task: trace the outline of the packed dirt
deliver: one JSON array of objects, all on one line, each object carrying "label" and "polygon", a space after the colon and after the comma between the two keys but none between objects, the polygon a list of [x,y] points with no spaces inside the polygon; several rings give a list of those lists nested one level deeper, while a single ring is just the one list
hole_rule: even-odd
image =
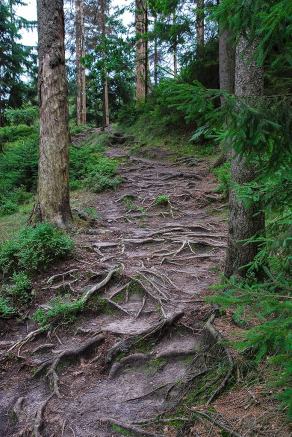
[{"label": "packed dirt", "polygon": [[[37,306],[45,306],[53,296],[69,294],[75,298],[85,293],[90,295],[86,309],[73,324],[56,326],[48,333],[40,332],[32,322],[2,322],[0,342],[1,352],[0,436],[48,436],[105,437],[127,435],[156,436],[221,436],[221,430],[230,435],[287,436],[286,428],[277,422],[274,431],[265,425],[258,431],[236,417],[229,417],[218,400],[217,411],[208,407],[225,390],[234,369],[232,353],[223,345],[221,336],[215,327],[216,308],[204,301],[210,286],[216,282],[223,263],[226,244],[226,219],[222,211],[224,207],[219,195],[214,192],[216,182],[208,170],[207,160],[182,159],[176,161],[168,156],[159,156],[159,160],[129,156],[127,148],[121,144],[108,147],[107,155],[121,160],[120,172],[125,182],[114,192],[106,192],[96,195],[86,193],[75,195],[74,202],[80,216],[80,208],[94,210],[96,214],[85,222],[81,219],[74,236],[77,245],[75,257],[38,278],[35,284]],[[231,394],[225,392],[224,405],[234,401]],[[206,407],[196,411],[196,402]],[[259,417],[264,411],[257,404]]]}]

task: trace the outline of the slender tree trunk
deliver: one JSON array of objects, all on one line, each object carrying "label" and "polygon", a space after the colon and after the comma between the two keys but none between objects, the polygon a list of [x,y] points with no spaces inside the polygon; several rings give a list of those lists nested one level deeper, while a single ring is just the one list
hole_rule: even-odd
[{"label": "slender tree trunk", "polygon": [[85,56],[84,41],[84,5],[83,0],[75,0],[75,22],[76,44],[76,74],[77,96],[76,102],[77,122],[78,125],[82,124],[86,124],[86,84],[85,69],[81,62],[81,58]]},{"label": "slender tree trunk", "polygon": [[69,135],[68,124],[67,89],[67,82],[65,68],[64,29],[64,21],[63,0],[37,0],[39,47],[39,94],[40,116],[40,151],[38,175],[38,187],[37,200],[32,217],[32,221],[48,221],[60,227],[66,227],[72,220],[69,199],[68,154]]},{"label": "slender tree trunk", "polygon": [[204,0],[197,0],[196,3],[197,3],[196,24],[197,44],[197,52],[200,56],[203,52],[205,39],[204,40],[205,25],[204,21],[205,17],[204,10]]},{"label": "slender tree trunk", "polygon": [[[177,55],[177,39],[175,39],[173,50],[173,57],[174,73],[174,77],[176,77],[178,72]],[[176,21],[176,15],[174,12],[173,17],[173,25],[175,25]]]},{"label": "slender tree trunk", "polygon": [[[264,217],[260,202],[254,202],[249,206],[244,205],[236,194],[235,189],[230,191],[229,208],[230,206],[229,228],[229,237],[225,271],[226,276],[237,275],[244,276],[247,270],[246,266],[253,261],[258,251],[258,245],[255,243],[244,243],[243,241],[257,235],[263,235],[265,226]],[[263,69],[257,66],[254,56],[256,44],[249,44],[245,38],[241,37],[236,49],[235,90],[235,94],[242,99],[246,97],[255,102],[259,96],[263,95]],[[232,167],[232,180],[234,185],[238,184],[241,185],[252,181],[256,175],[256,169],[241,156],[233,150]]]},{"label": "slender tree trunk", "polygon": [[[154,83],[156,87],[158,84],[158,41],[156,36],[155,35],[154,44]],[[154,20],[154,29],[156,26],[157,18],[155,15]]]},{"label": "slender tree trunk", "polygon": [[[108,127],[110,123],[109,104],[109,94],[108,77],[108,73],[106,67],[104,67],[103,74],[103,128],[104,128]],[[105,41],[105,39],[107,34],[106,23],[106,12],[107,8],[106,1],[108,0],[102,0],[100,1],[101,13],[101,26],[102,36]],[[103,54],[104,58],[104,65],[106,60],[106,58],[105,60],[106,54],[105,53]]]},{"label": "slender tree trunk", "polygon": [[148,89],[148,46],[146,32],[147,34],[147,27],[148,22],[147,11],[147,5],[145,0],[136,0],[136,11],[135,15],[136,23],[136,33],[137,37],[136,48],[136,98],[137,102],[144,102],[146,98]]}]

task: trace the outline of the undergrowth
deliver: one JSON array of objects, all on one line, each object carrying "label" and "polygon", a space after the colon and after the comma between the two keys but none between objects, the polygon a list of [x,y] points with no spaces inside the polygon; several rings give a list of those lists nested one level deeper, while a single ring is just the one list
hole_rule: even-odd
[{"label": "undergrowth", "polygon": [[50,265],[58,260],[64,259],[70,255],[74,247],[74,243],[70,237],[62,231],[47,223],[42,223],[34,227],[28,227],[23,229],[13,238],[0,245],[0,272],[4,275],[10,276],[14,273],[20,271],[31,273],[47,269]]},{"label": "undergrowth", "polygon": [[68,296],[67,298],[55,297],[48,305],[48,309],[41,308],[37,309],[33,316],[33,320],[38,323],[41,327],[45,327],[56,322],[66,324],[71,323],[75,321],[78,314],[83,310],[84,306],[84,302],[81,300],[70,301]]}]

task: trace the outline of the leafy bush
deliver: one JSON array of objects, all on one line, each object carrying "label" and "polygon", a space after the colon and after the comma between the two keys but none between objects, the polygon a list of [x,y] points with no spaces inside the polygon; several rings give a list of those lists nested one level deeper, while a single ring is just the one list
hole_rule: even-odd
[{"label": "leafy bush", "polygon": [[60,230],[49,224],[43,223],[33,227],[27,227],[20,231],[16,237],[3,243],[0,247],[0,271],[5,274],[11,274],[19,270],[23,270],[30,273],[45,269],[54,262],[58,260],[65,259],[73,250],[74,244],[70,237]]},{"label": "leafy bush", "polygon": [[5,287],[5,292],[12,298],[16,305],[20,300],[21,303],[25,303],[29,301],[31,297],[32,283],[28,275],[24,272],[19,272],[17,273],[15,272],[12,277],[12,284]]},{"label": "leafy bush", "polygon": [[95,163],[91,163],[88,166],[88,170],[89,172],[87,176],[84,180],[84,185],[92,191],[95,192],[99,192],[103,191],[107,189],[115,189],[122,181],[121,177],[116,176],[117,171],[118,163],[117,161],[109,158],[100,156]]},{"label": "leafy bush", "polygon": [[100,192],[109,189],[115,189],[122,181],[120,177],[116,175],[117,171],[118,163],[116,160],[103,156],[102,153],[104,150],[104,145],[107,140],[107,136],[101,136],[98,143],[91,144],[78,148],[72,146],[70,153],[70,167],[71,183],[70,181],[71,188],[80,188],[84,187],[94,192]]},{"label": "leafy bush", "polygon": [[6,109],[5,112],[5,118],[10,125],[20,125],[22,124],[30,126],[33,125],[38,118],[39,112],[38,107],[29,105],[18,108],[14,108]]},{"label": "leafy bush", "polygon": [[33,318],[37,323],[43,327],[47,326],[52,323],[62,321],[66,323],[70,323],[74,321],[77,314],[81,312],[84,306],[84,302],[82,300],[78,300],[71,302],[60,298],[56,298],[51,301],[50,308],[47,310],[40,308],[34,313]]},{"label": "leafy bush", "polygon": [[1,127],[0,130],[0,148],[6,143],[14,142],[20,139],[22,139],[30,136],[35,133],[35,128],[33,127],[22,124],[20,124],[16,126],[9,126]]},{"label": "leafy bush", "polygon": [[217,191],[221,193],[226,197],[228,196],[230,186],[231,178],[231,166],[230,162],[227,162],[215,169],[214,170],[213,172],[217,179],[218,179],[219,185],[217,189]]},{"label": "leafy bush", "polygon": [[9,301],[5,298],[1,296],[0,297],[0,317],[9,317],[15,313],[15,312],[14,308],[10,306]]},{"label": "leafy bush", "polygon": [[163,195],[158,195],[155,200],[155,204],[158,206],[168,206],[170,202],[169,196],[167,195],[165,195],[161,194]]}]

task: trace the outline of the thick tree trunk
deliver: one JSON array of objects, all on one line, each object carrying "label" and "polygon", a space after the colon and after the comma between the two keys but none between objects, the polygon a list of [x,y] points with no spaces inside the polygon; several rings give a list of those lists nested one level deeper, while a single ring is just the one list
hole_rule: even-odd
[{"label": "thick tree trunk", "polygon": [[[230,209],[229,226],[229,237],[225,271],[226,276],[237,275],[244,276],[247,270],[246,266],[253,261],[258,251],[258,245],[255,243],[244,243],[244,240],[250,239],[251,237],[264,234],[264,215],[259,202],[253,202],[249,207],[245,206],[236,194],[235,189],[232,189],[230,193],[229,205]],[[256,44],[249,44],[245,38],[241,37],[236,50],[235,91],[236,96],[243,98],[248,97],[256,102],[257,97],[263,95],[263,69],[258,67],[254,58]],[[256,175],[256,169],[242,157],[233,150],[232,169],[232,180],[234,185],[238,184],[241,185],[252,181]]]},{"label": "thick tree trunk", "polygon": [[146,98],[148,89],[148,49],[147,36],[146,36],[148,24],[147,9],[147,5],[145,0],[136,0],[136,11],[135,15],[136,25],[136,33],[137,37],[136,46],[136,98],[137,102],[144,102]]},{"label": "thick tree trunk", "polygon": [[205,28],[204,21],[205,17],[204,10],[204,0],[196,0],[197,7],[196,18],[196,24],[197,44],[197,51],[199,55],[202,54],[204,47],[204,34]]},{"label": "thick tree trunk", "polygon": [[33,215],[33,220],[48,221],[60,227],[66,227],[71,221],[71,213],[69,199],[68,154],[69,135],[68,124],[67,91],[67,82],[65,68],[64,29],[64,21],[63,0],[37,0],[38,20],[39,50],[39,94],[40,116],[40,151],[38,175],[38,189],[37,200]]},{"label": "thick tree trunk", "polygon": [[81,58],[85,56],[84,41],[84,7],[83,0],[75,0],[75,22],[76,44],[76,78],[77,94],[76,101],[77,123],[78,125],[82,124],[86,124],[86,84],[85,69],[81,62]]},{"label": "thick tree trunk", "polygon": [[[106,68],[104,68],[103,75],[103,129],[104,129],[109,126],[110,122],[109,105],[109,93],[108,78],[108,74]],[[107,0],[101,0],[100,2],[101,14],[101,27],[102,37],[105,38],[107,33],[106,24],[106,20]],[[106,54],[103,54],[104,58],[104,62]]]}]

